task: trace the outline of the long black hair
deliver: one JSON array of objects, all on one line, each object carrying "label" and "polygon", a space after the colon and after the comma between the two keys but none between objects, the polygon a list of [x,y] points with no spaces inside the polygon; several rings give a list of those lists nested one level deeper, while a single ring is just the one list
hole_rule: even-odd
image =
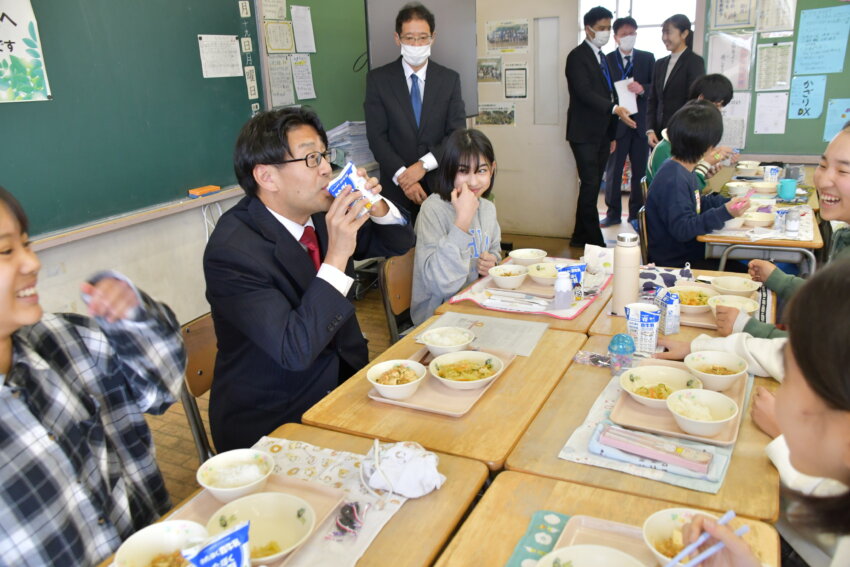
[{"label": "long black hair", "polygon": [[679,30],[680,33],[689,32],[685,39],[686,48],[693,48],[693,31],[691,27],[691,22],[687,16],[683,14],[675,14],[664,21],[662,25],[662,31],[665,26],[671,25]]},{"label": "long black hair", "polygon": [[28,225],[28,219],[25,212],[19,202],[11,193],[1,186],[0,187],[0,200],[9,210],[20,226],[21,234],[28,234],[29,230]]},{"label": "long black hair", "polygon": [[[444,201],[450,202],[456,176],[460,166],[467,166],[470,171],[476,171],[480,165],[479,160],[482,155],[491,167],[495,162],[495,156],[492,144],[488,138],[479,130],[462,128],[454,131],[447,139],[439,166],[439,181],[436,191]],[[495,178],[495,171],[491,175],[490,186],[480,195],[486,198],[491,191]]]},{"label": "long black hair", "polygon": [[[847,286],[850,279],[850,260],[845,259],[834,262],[816,273],[792,299],[786,314],[786,320],[789,330],[789,346],[796,362],[809,387],[832,409],[850,413],[850,351],[847,347],[847,338],[850,334],[850,303],[847,299]],[[793,515],[793,519],[813,528],[837,534],[850,534],[850,491],[836,496],[818,497],[793,494],[793,499],[801,503],[800,512]]]}]

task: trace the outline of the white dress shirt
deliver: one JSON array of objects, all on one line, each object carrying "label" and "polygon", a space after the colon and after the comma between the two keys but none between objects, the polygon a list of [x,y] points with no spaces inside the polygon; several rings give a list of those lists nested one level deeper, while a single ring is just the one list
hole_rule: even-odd
[{"label": "white dress shirt", "polygon": [[[405,75],[408,91],[409,93],[412,87],[411,75],[415,74],[417,76],[421,99],[424,104],[424,95],[428,63],[427,61],[418,71],[414,71],[403,59],[402,64]],[[433,154],[430,152],[419,158],[419,161],[422,161],[426,171],[431,171],[437,169],[438,164]],[[407,168],[403,166],[397,170],[393,177],[393,182],[398,185],[398,178]]]}]

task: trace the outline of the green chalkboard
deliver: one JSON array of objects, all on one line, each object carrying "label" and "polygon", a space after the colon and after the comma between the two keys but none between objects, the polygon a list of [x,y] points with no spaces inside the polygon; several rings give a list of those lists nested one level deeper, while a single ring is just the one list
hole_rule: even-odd
[{"label": "green chalkboard", "polygon": [[256,25],[252,6],[251,19],[241,19],[237,0],[31,0],[37,18],[47,73],[53,97],[51,101],[0,104],[0,129],[4,139],[0,157],[0,183],[19,197],[30,217],[32,235],[73,226],[184,197],[187,189],[208,184],[225,185],[236,182],[232,167],[232,148],[241,125],[252,115],[250,102],[244,76],[203,79],[198,44],[198,34],[252,36],[257,61]]},{"label": "green chalkboard", "polygon": [[[754,123],[757,93],[754,89],[757,64],[755,53],[758,45],[793,41],[795,58],[798,41],[798,31],[801,11],[829,7],[844,6],[848,3],[835,0],[797,0],[793,36],[778,38],[765,37],[763,33],[755,33],[754,52],[750,73],[750,89],[751,97],[745,147],[743,151],[750,154],[792,155],[805,156],[820,156],[828,144],[823,139],[828,101],[833,98],[850,98],[850,57],[845,58],[843,72],[826,74],[826,86],[823,107],[820,117],[813,119],[787,119],[784,134],[754,134]],[[706,2],[707,10],[707,24],[711,24],[712,11],[719,0],[710,0]],[[737,29],[733,28],[720,30],[724,32],[754,32],[754,27]],[[708,52],[708,35],[706,33],[705,52]],[[792,78],[794,77],[792,61]]]},{"label": "green chalkboard", "polygon": [[299,104],[310,105],[318,114],[327,130],[345,121],[364,120],[363,103],[365,92],[366,75],[368,68],[365,55],[367,48],[365,7],[363,0],[290,0],[287,4],[288,12],[291,4],[310,7],[317,53],[310,54],[316,99],[295,100]]}]

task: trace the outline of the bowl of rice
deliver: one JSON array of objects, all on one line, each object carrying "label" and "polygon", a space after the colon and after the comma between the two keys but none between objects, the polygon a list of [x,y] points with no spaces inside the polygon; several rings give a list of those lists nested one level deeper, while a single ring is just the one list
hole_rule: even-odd
[{"label": "bowl of rice", "polygon": [[[669,508],[654,513],[645,520],[642,529],[644,542],[654,555],[660,565],[667,565],[685,546],[683,539],[683,530],[686,524],[690,523],[696,515],[703,515],[717,520],[716,516],[697,510],[686,508]],[[687,564],[687,559],[676,564],[680,566]]]},{"label": "bowl of rice", "polygon": [[236,449],[219,454],[209,459],[200,466],[196,475],[197,482],[221,502],[226,503],[261,490],[265,487],[266,483],[274,468],[274,461],[271,455],[263,451],[252,449]]},{"label": "bowl of rice", "polygon": [[727,396],[712,390],[701,389],[697,390],[681,390],[673,393],[666,399],[667,406],[680,429],[689,434],[705,437],[714,437],[721,433],[728,423],[737,416],[739,409],[737,403]]},{"label": "bowl of rice", "polygon": [[427,346],[432,355],[437,356],[448,353],[467,349],[474,340],[475,336],[471,330],[458,327],[441,327],[427,330],[420,336],[420,340]]},{"label": "bowl of rice", "polygon": [[721,306],[732,307],[745,312],[750,315],[758,309],[759,303],[753,299],[736,295],[715,295],[709,299],[708,304],[710,309],[715,317],[717,306]]},{"label": "bowl of rice", "polygon": [[540,262],[546,257],[547,253],[545,250],[530,248],[523,248],[510,251],[509,256],[513,261],[516,264],[527,266]]}]

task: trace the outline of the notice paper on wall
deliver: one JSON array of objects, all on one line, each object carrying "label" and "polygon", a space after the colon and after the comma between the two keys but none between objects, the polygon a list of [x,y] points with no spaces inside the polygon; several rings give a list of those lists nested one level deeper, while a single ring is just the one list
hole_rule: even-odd
[{"label": "notice paper on wall", "polygon": [[761,44],[757,46],[757,61],[755,90],[759,91],[770,90],[786,90],[790,89],[791,65],[793,50],[793,42],[783,42],[771,44]]},{"label": "notice paper on wall", "polygon": [[292,5],[290,9],[297,51],[303,53],[315,53],[316,49],[311,16],[310,6],[300,6]]},{"label": "notice paper on wall", "polygon": [[798,76],[793,78],[790,94],[790,100],[788,116],[789,119],[815,119],[820,117],[823,109],[827,79],[826,75],[815,75],[811,76]]},{"label": "notice paper on wall", "polygon": [[242,76],[243,72],[239,38],[234,35],[198,35],[198,41],[203,77],[208,78],[235,77]]},{"label": "notice paper on wall", "polygon": [[299,100],[316,98],[314,87],[310,56],[307,54],[295,54],[291,56],[291,64],[295,87],[296,94]]},{"label": "notice paper on wall", "polygon": [[267,53],[292,53],[296,50],[291,22],[285,21],[264,21]]},{"label": "notice paper on wall", "polygon": [[709,73],[719,73],[725,75],[732,83],[735,91],[749,88],[750,65],[752,50],[753,33],[736,33],[716,32],[709,35],[709,43],[707,64]]},{"label": "notice paper on wall", "polygon": [[284,20],[286,17],[286,0],[263,0],[262,5],[263,15],[262,13],[263,19],[270,20]]},{"label": "notice paper on wall", "polygon": [[43,57],[42,44],[34,12],[30,0],[4,0],[0,6],[0,85],[0,102],[46,101],[52,98]]},{"label": "notice paper on wall", "polygon": [[797,40],[798,44],[794,66],[794,75],[811,74],[840,73],[843,71],[850,28],[850,3],[839,6],[801,11]]},{"label": "notice paper on wall", "polygon": [[843,98],[841,99],[830,99],[827,104],[827,107],[823,140],[825,142],[829,142],[840,131],[843,126],[850,118],[850,98]]},{"label": "notice paper on wall", "polygon": [[744,91],[736,91],[733,98],[727,106],[722,110],[723,120],[723,136],[719,145],[740,149],[746,147],[746,133],[751,97],[751,93]]},{"label": "notice paper on wall", "polygon": [[271,101],[272,107],[291,105],[295,103],[295,96],[292,78],[292,69],[289,55],[276,54],[268,56],[269,68],[269,79],[271,94]]},{"label": "notice paper on wall", "polygon": [[781,92],[779,93],[757,93],[755,113],[754,130],[754,134],[784,134],[785,130],[788,100],[788,92]]}]

